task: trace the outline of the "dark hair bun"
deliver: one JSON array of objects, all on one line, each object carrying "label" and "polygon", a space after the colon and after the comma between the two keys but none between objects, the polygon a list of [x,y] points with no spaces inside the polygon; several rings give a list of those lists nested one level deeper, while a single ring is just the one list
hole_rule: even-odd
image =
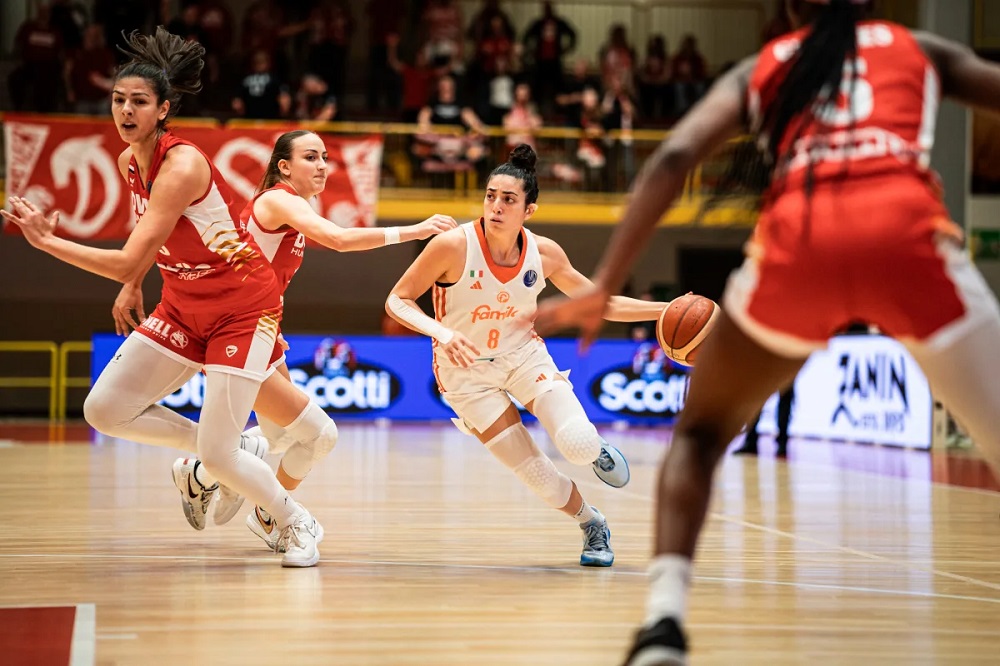
[{"label": "dark hair bun", "polygon": [[509,154],[509,161],[513,166],[524,170],[534,172],[537,159],[537,155],[531,146],[522,143],[517,145]]}]

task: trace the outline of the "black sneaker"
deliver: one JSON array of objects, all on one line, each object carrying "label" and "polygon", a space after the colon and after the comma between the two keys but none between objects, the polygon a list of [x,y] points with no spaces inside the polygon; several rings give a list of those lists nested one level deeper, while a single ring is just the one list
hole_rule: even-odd
[{"label": "black sneaker", "polygon": [[664,618],[651,628],[643,628],[637,632],[632,648],[623,666],[685,666],[687,662],[687,643],[684,633],[679,624],[674,618]]}]

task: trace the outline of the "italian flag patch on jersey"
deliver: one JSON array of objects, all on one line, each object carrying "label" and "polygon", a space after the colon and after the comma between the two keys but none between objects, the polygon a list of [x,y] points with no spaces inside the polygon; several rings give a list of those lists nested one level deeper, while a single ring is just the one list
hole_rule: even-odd
[{"label": "italian flag patch on jersey", "polygon": [[470,277],[475,278],[477,277],[480,278],[484,277],[484,271],[482,270],[477,271],[475,270],[470,270]]}]

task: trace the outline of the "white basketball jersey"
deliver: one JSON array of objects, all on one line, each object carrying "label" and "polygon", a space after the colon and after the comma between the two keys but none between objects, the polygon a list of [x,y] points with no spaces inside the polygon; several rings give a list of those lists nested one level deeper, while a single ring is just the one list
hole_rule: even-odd
[{"label": "white basketball jersey", "polygon": [[[531,323],[537,304],[538,295],[545,287],[541,258],[533,233],[522,228],[520,257],[517,265],[509,267],[499,266],[493,262],[487,247],[481,220],[460,225],[466,236],[466,259],[461,279],[449,286],[434,285],[433,292],[435,316],[443,325],[468,337],[479,350],[482,358],[493,358],[518,349],[537,336]],[[444,354],[438,354],[438,345],[435,341],[435,360],[440,364],[453,365]]]}]

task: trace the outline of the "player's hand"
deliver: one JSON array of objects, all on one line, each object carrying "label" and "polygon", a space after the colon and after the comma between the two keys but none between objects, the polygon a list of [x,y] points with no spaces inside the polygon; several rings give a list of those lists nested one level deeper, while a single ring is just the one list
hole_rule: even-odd
[{"label": "player's hand", "polygon": [[480,352],[470,340],[460,332],[455,331],[451,340],[446,344],[440,345],[440,349],[454,364],[464,368],[470,367],[479,356]]},{"label": "player's hand", "polygon": [[59,220],[59,212],[55,211],[47,219],[37,206],[29,201],[18,197],[10,197],[9,201],[13,211],[0,210],[0,214],[7,220],[18,225],[27,241],[36,248],[40,248],[53,236]]},{"label": "player's hand", "polygon": [[451,216],[436,214],[413,226],[418,233],[417,239],[422,240],[457,227],[457,223]]},{"label": "player's hand", "polygon": [[137,328],[146,318],[144,311],[143,296],[141,285],[125,283],[115,301],[112,310],[112,315],[115,322],[116,333],[123,336],[127,336],[131,329]]},{"label": "player's hand", "polygon": [[585,351],[594,342],[604,322],[604,317],[611,294],[604,288],[595,285],[571,299],[563,297],[548,299],[539,305],[534,320],[534,327],[542,336],[568,328],[578,328],[580,333],[581,350]]},{"label": "player's hand", "polygon": [[279,333],[277,339],[277,340],[283,351],[287,351],[291,348],[281,333]]}]

